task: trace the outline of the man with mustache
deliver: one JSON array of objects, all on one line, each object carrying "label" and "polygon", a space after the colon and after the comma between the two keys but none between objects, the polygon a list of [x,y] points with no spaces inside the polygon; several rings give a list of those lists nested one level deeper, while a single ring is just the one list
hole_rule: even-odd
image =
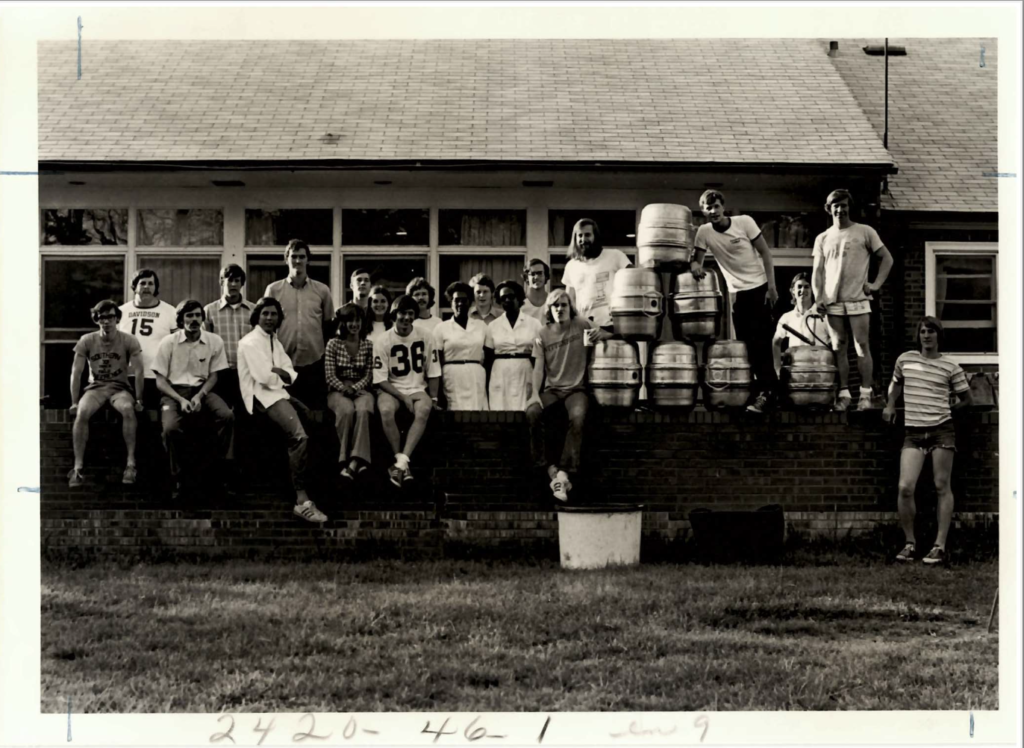
[{"label": "man with mustache", "polygon": [[567,255],[569,259],[561,280],[568,291],[575,308],[581,317],[589,322],[593,329],[590,334],[590,340],[596,342],[611,338],[613,334],[610,300],[613,278],[617,271],[632,264],[627,256],[619,250],[602,248],[599,226],[592,219],[582,218],[575,224]]},{"label": "man with mustache", "polygon": [[[234,415],[227,403],[212,391],[217,383],[219,371],[229,369],[223,340],[216,334],[204,330],[205,314],[203,305],[193,298],[181,301],[176,310],[177,331],[167,336],[160,342],[153,365],[157,386],[163,396],[161,400],[161,419],[164,444],[169,456],[171,477],[174,482],[172,498],[178,498],[183,488],[183,466],[199,464],[202,453],[197,453],[184,460],[189,447],[196,448],[196,433],[213,431],[216,436],[217,449],[213,456],[217,460],[225,459],[229,448]],[[199,485],[198,476],[191,476],[195,485]]]}]

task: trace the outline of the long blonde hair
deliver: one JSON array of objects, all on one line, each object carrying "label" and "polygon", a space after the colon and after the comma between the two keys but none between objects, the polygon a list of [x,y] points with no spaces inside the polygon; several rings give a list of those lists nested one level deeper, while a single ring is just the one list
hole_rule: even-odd
[{"label": "long blonde hair", "polygon": [[563,287],[550,291],[546,299],[543,309],[543,314],[546,324],[554,324],[555,321],[551,312],[551,305],[564,295],[569,300],[570,314],[570,321],[577,316],[577,311],[573,302],[572,298],[567,289]]}]

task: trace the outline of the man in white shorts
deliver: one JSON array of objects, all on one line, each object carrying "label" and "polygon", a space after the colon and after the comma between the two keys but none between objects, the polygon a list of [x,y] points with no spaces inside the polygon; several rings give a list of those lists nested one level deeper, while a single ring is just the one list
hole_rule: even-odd
[{"label": "man in white shorts", "polygon": [[[374,364],[373,381],[380,391],[377,402],[385,435],[395,454],[395,464],[388,469],[388,477],[393,484],[399,487],[412,479],[410,464],[413,452],[424,434],[431,411],[437,406],[438,378],[433,377],[428,380],[428,368],[434,360],[431,336],[424,331],[415,328],[413,322],[419,314],[419,306],[410,296],[402,295],[393,304],[394,326],[384,332],[374,344]],[[396,419],[399,403],[415,416],[403,444]]]},{"label": "man in white shorts", "polygon": [[580,317],[590,323],[591,331],[590,340],[594,342],[610,339],[614,335],[610,306],[613,279],[617,271],[631,265],[629,258],[620,250],[603,248],[598,225],[592,219],[582,218],[573,227],[572,239],[567,251],[568,260],[562,280]]},{"label": "man in white shorts", "polygon": [[[871,408],[873,363],[869,345],[870,299],[883,285],[893,265],[893,258],[874,229],[867,225],[853,222],[850,217],[855,201],[849,191],[840,188],[829,193],[824,209],[833,217],[833,225],[817,237],[814,244],[812,285],[819,312],[827,315],[833,347],[836,352],[840,384],[835,410],[847,411],[852,401],[849,385],[848,341],[845,320],[849,321],[856,351],[861,384],[857,410],[867,410]],[[869,263],[871,255],[878,256],[880,263],[876,280],[868,283]]]},{"label": "man in white shorts", "polygon": [[152,366],[161,341],[175,329],[176,310],[174,306],[159,299],[159,278],[153,269],[143,268],[136,272],[131,282],[134,298],[120,307],[118,330],[135,336],[142,348],[142,364],[144,368],[144,390],[135,394],[146,408],[156,409],[160,407],[161,394],[157,388],[155,375]]}]

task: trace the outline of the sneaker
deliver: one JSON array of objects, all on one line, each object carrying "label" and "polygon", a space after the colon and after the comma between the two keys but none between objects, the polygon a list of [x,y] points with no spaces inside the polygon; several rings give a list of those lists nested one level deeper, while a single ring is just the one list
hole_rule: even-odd
[{"label": "sneaker", "polygon": [[753,403],[747,406],[747,411],[754,413],[761,414],[767,411],[770,408],[768,396],[764,393],[760,393],[756,398]]},{"label": "sneaker", "polygon": [[907,543],[901,551],[897,555],[895,560],[898,562],[910,562],[914,561],[914,556],[916,548],[914,543]]},{"label": "sneaker", "polygon": [[414,480],[413,476],[411,472],[411,468],[406,468],[403,472],[403,474],[401,479],[403,484]]},{"label": "sneaker", "polygon": [[833,409],[837,412],[846,412],[852,403],[852,397],[844,395],[838,395]]},{"label": "sneaker", "polygon": [[137,469],[135,465],[127,465],[123,473],[122,483],[126,485],[131,485],[136,482],[137,474]]},{"label": "sneaker", "polygon": [[310,499],[305,502],[297,505],[293,509],[294,514],[308,521],[316,523],[322,523],[327,521],[327,516],[320,511]]},{"label": "sneaker", "polygon": [[74,488],[82,486],[84,482],[84,478],[80,469],[73,468],[68,472],[69,487]]},{"label": "sneaker", "polygon": [[397,487],[401,487],[405,471],[396,464],[388,468],[387,471],[390,482]]},{"label": "sneaker", "polygon": [[863,394],[859,396],[856,410],[859,412],[869,410],[873,408],[872,396],[867,394]]},{"label": "sneaker", "polygon": [[932,565],[945,563],[946,557],[946,550],[936,545],[929,552],[922,560],[924,564]]},{"label": "sneaker", "polygon": [[554,497],[558,500],[564,502],[568,501],[568,493],[572,487],[567,474],[563,471],[559,471],[550,484]]},{"label": "sneaker", "polygon": [[340,472],[340,476],[345,479],[349,481],[354,481],[355,477],[351,469],[347,464],[341,468]]}]

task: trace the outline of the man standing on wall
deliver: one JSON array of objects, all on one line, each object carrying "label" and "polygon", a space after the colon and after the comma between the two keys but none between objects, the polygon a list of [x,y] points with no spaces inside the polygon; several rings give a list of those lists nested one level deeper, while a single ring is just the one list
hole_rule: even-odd
[{"label": "man standing on wall", "polygon": [[595,221],[584,217],[575,224],[567,254],[568,260],[562,279],[576,310],[583,319],[588,321],[593,329],[590,340],[596,342],[611,338],[613,334],[610,300],[613,279],[617,271],[631,265],[629,258],[620,250],[603,248],[600,237],[600,231]]},{"label": "man standing on wall", "polygon": [[251,331],[250,317],[255,305],[243,298],[242,290],[246,282],[246,273],[238,264],[229,264],[221,269],[220,276],[222,296],[219,300],[210,303],[203,309],[205,316],[204,329],[219,336],[223,342],[229,368],[219,371],[214,390],[228,405],[234,408],[240,404],[241,400],[237,369],[237,346],[239,341]]},{"label": "man standing on wall", "polygon": [[323,359],[325,351],[325,325],[332,323],[334,310],[329,287],[309,277],[307,272],[311,256],[308,245],[303,240],[293,239],[286,246],[285,257],[289,270],[288,278],[268,284],[263,296],[278,299],[283,311],[278,337],[298,375],[294,384],[288,388],[291,395],[312,409],[323,409],[326,404],[326,386]]},{"label": "man standing on wall", "polygon": [[544,324],[544,309],[548,292],[548,285],[551,275],[550,266],[542,260],[536,258],[529,261],[523,269],[523,278],[526,288],[526,296],[519,312]]},{"label": "man standing on wall", "polygon": [[367,306],[369,302],[370,292],[372,285],[370,272],[363,268],[358,268],[352,272],[350,279],[350,285],[353,295],[353,302],[362,308],[364,312],[368,311]]},{"label": "man standing on wall", "polygon": [[146,408],[159,409],[160,394],[152,368],[153,361],[161,341],[174,330],[176,312],[174,306],[159,299],[159,279],[155,271],[143,267],[136,272],[131,282],[134,298],[120,307],[118,329],[136,337],[142,348],[142,361],[145,381],[143,391],[136,394]]},{"label": "man standing on wall", "polygon": [[724,194],[715,190],[705,190],[700,199],[700,207],[707,220],[697,231],[694,242],[694,252],[690,267],[691,272],[698,280],[704,277],[703,261],[706,253],[710,251],[724,275],[729,292],[736,295],[733,305],[733,321],[736,337],[746,344],[752,372],[757,382],[757,391],[746,409],[759,414],[776,405],[778,393],[778,378],[775,371],[772,342],[774,330],[773,309],[778,300],[772,253],[755,221],[747,215],[726,216]]},{"label": "man standing on wall", "polygon": [[[893,258],[873,227],[851,221],[850,215],[855,203],[851,193],[843,188],[830,192],[824,209],[833,217],[833,225],[817,237],[814,244],[812,283],[820,314],[826,313],[833,347],[836,353],[840,385],[835,407],[838,412],[847,410],[852,401],[849,384],[848,339],[845,323],[848,318],[854,340],[861,383],[857,411],[871,409],[873,364],[869,339],[871,298],[884,284],[893,264]],[[876,279],[873,283],[868,282],[869,262],[872,255],[878,256],[880,262]]]}]

